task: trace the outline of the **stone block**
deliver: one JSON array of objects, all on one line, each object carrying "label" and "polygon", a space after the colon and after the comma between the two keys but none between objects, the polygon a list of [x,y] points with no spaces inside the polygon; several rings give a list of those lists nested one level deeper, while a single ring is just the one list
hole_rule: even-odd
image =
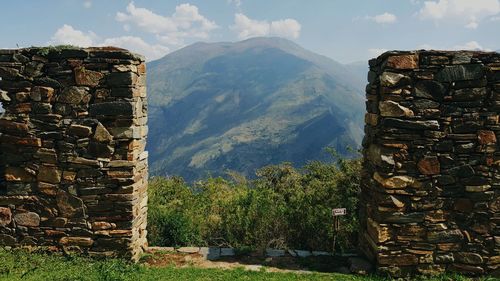
[{"label": "stone block", "polygon": [[10,235],[6,234],[0,234],[0,245],[7,246],[11,246],[11,247],[16,245],[17,243],[17,242],[16,238]]},{"label": "stone block", "polygon": [[485,88],[474,88],[470,89],[466,88],[468,89],[462,89],[454,91],[452,95],[452,99],[456,101],[474,101],[482,99],[486,97],[487,93]]},{"label": "stone block", "polygon": [[129,102],[125,102],[119,101],[121,102],[106,102],[94,104],[90,105],[89,113],[93,116],[131,116],[135,114],[134,110],[135,108],[133,104]]},{"label": "stone block", "polygon": [[107,85],[111,87],[121,87],[126,86],[135,85],[138,79],[138,75],[136,73],[132,72],[113,72],[108,75],[107,80]]},{"label": "stone block", "polygon": [[414,116],[414,115],[413,111],[406,107],[402,106],[396,102],[392,101],[383,101],[379,103],[379,107],[380,115],[384,117],[409,117]]},{"label": "stone block", "polygon": [[394,189],[398,189],[405,188],[409,186],[415,186],[416,182],[414,178],[407,176],[395,176],[387,178],[382,177],[378,172],[374,173],[373,178],[374,179],[384,187],[387,188]]},{"label": "stone block", "polygon": [[103,79],[105,75],[103,73],[89,70],[84,67],[76,67],[74,70],[76,84],[79,86],[84,86],[95,87],[99,85],[101,79]]},{"label": "stone block", "polygon": [[63,237],[59,240],[59,244],[63,246],[75,246],[88,247],[92,246],[94,242],[92,238],[88,237]]},{"label": "stone block", "polygon": [[79,198],[70,194],[63,190],[58,190],[56,197],[57,206],[60,212],[61,216],[68,218],[78,217],[81,218],[85,216],[85,207],[83,201]]},{"label": "stone block", "polygon": [[60,170],[59,170],[55,167],[44,166],[40,166],[37,176],[37,180],[41,182],[45,182],[55,184],[57,184],[61,182],[61,178],[62,174]]},{"label": "stone block", "polygon": [[64,89],[57,99],[57,101],[61,103],[72,104],[79,104],[83,102],[88,102],[90,98],[90,94],[88,93],[89,89],[86,87],[82,87],[72,86]]},{"label": "stone block", "polygon": [[40,224],[40,217],[37,213],[31,212],[19,212],[21,213],[16,213],[14,216],[14,221],[15,221],[17,225],[29,227],[38,227]]},{"label": "stone block", "polygon": [[201,250],[200,249],[199,247],[182,247],[177,249],[177,252],[191,254],[197,253]]},{"label": "stone block", "polygon": [[28,134],[29,130],[29,126],[25,123],[14,122],[14,121],[4,119],[0,119],[0,132],[17,135],[23,136]]},{"label": "stone block", "polygon": [[28,137],[17,137],[4,134],[0,135],[0,143],[7,144],[17,145],[21,146],[36,147],[40,147],[42,146],[42,142],[40,138]]},{"label": "stone block", "polygon": [[56,185],[43,182],[38,182],[37,185],[39,192],[45,195],[50,196],[55,196],[57,193],[57,187]]},{"label": "stone block", "polygon": [[267,250],[266,248],[266,256],[271,257],[281,257],[285,256],[286,253],[285,250],[276,249],[272,249],[268,248]]},{"label": "stone block", "polygon": [[389,128],[397,128],[413,130],[439,130],[440,128],[438,121],[434,120],[428,120],[424,121],[416,120],[418,121],[409,120],[405,120],[393,118],[385,118],[382,122],[382,126]]},{"label": "stone block", "polygon": [[41,102],[41,101],[45,102],[49,102],[52,98],[54,95],[55,90],[50,87],[36,86],[31,89],[30,96],[33,101]]},{"label": "stone block", "polygon": [[478,133],[478,140],[481,145],[495,144],[497,141],[495,132],[487,130],[479,130]]},{"label": "stone block", "polygon": [[378,263],[381,265],[388,265],[405,266],[409,266],[416,265],[419,263],[418,258],[416,255],[408,254],[395,254],[393,255],[379,255],[377,258]]},{"label": "stone block", "polygon": [[483,65],[479,64],[470,64],[466,65],[461,65],[447,66],[437,73],[435,77],[438,81],[443,82],[449,82],[465,80],[476,80],[482,78],[486,73]]},{"label": "stone block", "polygon": [[438,243],[453,242],[462,242],[464,238],[463,234],[460,230],[456,229],[456,230],[432,231],[428,232],[427,236],[427,240],[430,242],[435,243],[440,242]]},{"label": "stone block", "polygon": [[425,157],[419,161],[417,165],[420,172],[424,175],[436,175],[440,173],[440,163],[437,157],[435,156],[427,156]]},{"label": "stone block", "polygon": [[100,123],[97,124],[93,137],[94,140],[98,142],[104,143],[108,143],[112,141],[113,139],[113,137],[105,127]]},{"label": "stone block", "polygon": [[30,182],[33,180],[33,176],[29,173],[27,172],[25,168],[19,167],[7,167],[6,169],[5,167],[4,179],[7,181],[26,182]]},{"label": "stone block", "polygon": [[418,56],[413,54],[411,55],[401,55],[389,56],[386,62],[386,67],[390,68],[399,69],[413,69],[418,68]]},{"label": "stone block", "polygon": [[10,208],[2,207],[0,207],[0,226],[3,227],[11,223],[12,219],[12,214]]},{"label": "stone block", "polygon": [[92,132],[92,128],[91,127],[75,124],[73,124],[68,128],[67,133],[67,134],[80,137],[86,137],[90,136]]},{"label": "stone block", "polygon": [[230,256],[235,256],[235,250],[232,248],[220,248],[220,256],[222,257],[227,256],[225,257]]},{"label": "stone block", "polygon": [[409,78],[403,74],[391,72],[384,72],[380,77],[380,85],[382,86],[389,87],[393,87],[400,86],[403,84],[408,82]]}]

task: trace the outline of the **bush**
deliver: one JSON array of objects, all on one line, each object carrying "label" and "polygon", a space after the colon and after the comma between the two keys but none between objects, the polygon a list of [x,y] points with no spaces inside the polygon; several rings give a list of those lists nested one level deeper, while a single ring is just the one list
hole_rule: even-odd
[{"label": "bush", "polygon": [[343,250],[355,247],[357,241],[358,223],[358,200],[361,160],[357,159],[339,159],[334,163],[311,162],[300,170],[296,169],[289,163],[267,166],[257,171],[255,180],[250,181],[232,172],[231,179],[211,178],[189,185],[180,178],[155,178],[151,181],[149,189],[150,200],[148,218],[148,230],[149,240],[152,245],[169,246],[203,245],[208,246],[229,246],[237,248],[251,247],[263,250],[268,247],[319,250],[332,250],[334,234],[332,227],[332,208],[346,207],[349,213],[341,219],[341,227],[337,234],[337,250]]}]

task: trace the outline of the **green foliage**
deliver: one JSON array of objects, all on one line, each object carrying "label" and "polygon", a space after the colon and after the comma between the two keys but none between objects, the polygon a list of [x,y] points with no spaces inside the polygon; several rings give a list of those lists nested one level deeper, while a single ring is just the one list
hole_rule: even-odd
[{"label": "green foliage", "polygon": [[152,245],[183,245],[201,242],[198,238],[200,236],[197,228],[193,223],[189,211],[194,211],[194,198],[192,190],[191,191],[181,178],[173,178],[167,181],[160,179],[154,179],[150,184],[150,199],[148,217],[151,222],[149,229],[150,234],[149,238]]},{"label": "green foliage", "polygon": [[[264,167],[257,171],[257,179],[249,181],[236,174],[231,174],[232,179],[212,178],[188,186],[181,178],[154,178],[150,184],[148,224],[149,241],[152,245],[169,246],[202,245],[211,246],[229,246],[239,248],[250,247],[262,250],[269,248],[288,248],[332,251],[334,235],[337,235],[337,250],[353,249],[357,243],[358,221],[357,195],[359,191],[360,159],[338,159],[335,163],[311,162],[299,171],[289,163]],[[341,207],[347,208],[348,215],[341,218],[341,227],[336,233],[332,228],[332,220],[331,209]]]},{"label": "green foliage", "polygon": [[[40,253],[31,253],[21,250],[12,250],[8,251],[0,248],[0,280],[12,281],[25,280],[43,281],[47,280],[62,281],[83,281],[100,280],[104,281],[139,280],[257,280],[328,280],[351,281],[381,281],[386,279],[374,276],[365,277],[361,276],[332,273],[315,273],[309,274],[258,272],[246,271],[242,269],[228,270],[191,268],[193,267],[181,268],[170,267],[155,268],[129,263],[122,260],[110,259],[98,260],[81,257],[64,257],[59,255]],[[453,273],[430,278],[420,277],[415,280],[442,281],[471,281],[473,280]],[[483,277],[475,280],[494,281],[494,278]]]},{"label": "green foliage", "polygon": [[40,47],[35,47],[33,48],[37,48],[37,55],[42,56],[46,56],[50,54],[51,53],[56,53],[60,54],[63,50],[74,49],[78,49],[78,47],[77,46],[69,45],[58,45],[54,46]]},{"label": "green foliage", "polygon": [[9,251],[0,249],[0,280],[100,280],[107,281],[124,280],[128,277],[142,272],[139,266],[131,264],[123,260],[111,259],[113,260],[94,260],[77,256],[66,256],[66,257],[44,253],[29,253],[25,251],[17,249]]}]

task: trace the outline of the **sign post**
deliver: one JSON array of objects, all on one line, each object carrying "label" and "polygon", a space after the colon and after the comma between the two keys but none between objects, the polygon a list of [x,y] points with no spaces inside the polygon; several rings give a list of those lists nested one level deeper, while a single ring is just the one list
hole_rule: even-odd
[{"label": "sign post", "polygon": [[333,241],[333,254],[335,254],[336,250],[335,250],[337,234],[339,229],[340,229],[340,216],[342,216],[346,215],[347,211],[346,208],[334,208],[333,210],[332,208],[333,224],[333,230],[334,234]]}]

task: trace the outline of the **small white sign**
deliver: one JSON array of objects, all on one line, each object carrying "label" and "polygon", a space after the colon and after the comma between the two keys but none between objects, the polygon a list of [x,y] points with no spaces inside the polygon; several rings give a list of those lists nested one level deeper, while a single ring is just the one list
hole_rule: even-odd
[{"label": "small white sign", "polygon": [[346,215],[347,211],[346,212],[346,208],[335,208],[333,209],[332,210],[332,215],[335,216],[341,216]]}]

